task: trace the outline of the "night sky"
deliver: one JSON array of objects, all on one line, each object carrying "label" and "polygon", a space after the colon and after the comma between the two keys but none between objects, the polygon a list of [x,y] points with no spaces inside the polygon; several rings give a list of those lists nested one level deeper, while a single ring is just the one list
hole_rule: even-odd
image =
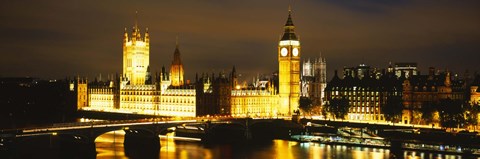
[{"label": "night sky", "polygon": [[55,1],[45,1],[3,0],[0,5],[0,77],[25,76],[45,78],[61,78],[78,75],[92,78],[100,74],[104,77],[122,71],[122,39],[125,26],[130,32],[135,20],[135,11],[138,11],[138,22],[142,32],[148,27],[151,39],[150,61],[152,72],[159,71],[163,65],[169,67],[175,47],[175,36],[179,36],[180,49],[187,79],[193,79],[196,72],[228,72],[234,64],[245,80],[251,81],[251,77],[257,74],[269,74],[277,69],[277,44],[287,18],[289,3],[292,7],[294,23],[302,45],[302,59],[319,57],[320,53],[327,58],[328,77],[330,81],[334,69],[341,69],[345,66],[353,66],[362,63],[376,67],[385,68],[389,62],[417,62],[424,75],[428,67],[432,66],[442,69],[449,69],[461,75],[467,68],[471,72],[480,71],[480,1],[447,1],[441,0],[421,1],[385,0],[381,1],[365,0],[321,0],[310,1],[300,0],[245,0],[237,1],[211,0],[207,1],[191,0],[134,1],[120,0],[110,0],[94,1],[87,0]]}]

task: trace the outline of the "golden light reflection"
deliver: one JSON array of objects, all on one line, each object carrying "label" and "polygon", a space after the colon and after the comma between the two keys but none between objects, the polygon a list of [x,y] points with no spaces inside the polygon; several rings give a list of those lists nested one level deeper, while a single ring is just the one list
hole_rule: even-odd
[{"label": "golden light reflection", "polygon": [[323,155],[323,153],[322,149],[318,144],[312,143],[310,144],[313,144],[308,151],[309,153],[309,158],[314,159],[321,159]]},{"label": "golden light reflection", "polygon": [[279,140],[273,140],[276,153],[275,158],[289,159],[293,159],[297,158],[293,155],[292,151],[292,147],[297,146],[298,144],[298,142],[291,141]]},{"label": "golden light reflection", "polygon": [[108,132],[99,136],[95,139],[95,143],[97,154],[97,159],[101,159],[106,158],[104,159],[110,158],[127,159],[127,158],[124,153],[124,149],[123,145],[125,134],[126,133],[122,130],[116,130],[118,131],[114,131]]},{"label": "golden light reflection", "polygon": [[371,152],[371,157],[377,159],[383,159],[384,157],[384,152]]},{"label": "golden light reflection", "polygon": [[184,149],[182,151],[181,149],[180,155],[180,159],[188,159],[189,158],[188,155],[188,151]]},{"label": "golden light reflection", "polygon": [[164,153],[167,153],[167,156],[174,155],[176,155],[173,153],[175,153],[177,148],[176,147],[174,137],[175,136],[173,132],[172,133],[168,133],[164,136],[159,137],[162,139],[160,140],[161,144],[160,152],[162,155],[162,151]]},{"label": "golden light reflection", "polygon": [[210,151],[204,151],[204,159],[212,159],[213,157],[212,152]]},{"label": "golden light reflection", "polygon": [[[372,148],[350,147],[342,145],[330,145],[311,142],[301,143],[292,141],[278,140],[274,140],[272,145],[262,150],[251,150],[253,156],[261,156],[265,158],[279,158],[283,159],[308,158],[316,159],[327,158],[357,158],[361,159],[366,158],[372,158],[379,159],[388,158],[389,149]],[[208,159],[215,158],[234,158],[240,156],[232,156],[239,153],[234,152],[244,152],[242,148],[237,149],[233,147],[221,145],[210,147],[205,147],[197,141],[192,142],[191,140],[179,142],[175,141],[175,137],[174,133],[170,133],[160,136],[161,147],[159,154],[160,158],[178,158],[182,159],[195,158],[204,158]],[[123,143],[125,136],[125,132],[122,130],[105,133],[95,140],[97,151],[97,158],[101,159],[114,158],[127,158],[124,153]],[[404,155],[407,158],[416,156],[422,158],[422,155],[418,153],[409,153]]]},{"label": "golden light reflection", "polygon": [[357,150],[352,150],[352,154],[353,158],[358,159],[362,159],[367,158],[364,153],[363,151]]}]

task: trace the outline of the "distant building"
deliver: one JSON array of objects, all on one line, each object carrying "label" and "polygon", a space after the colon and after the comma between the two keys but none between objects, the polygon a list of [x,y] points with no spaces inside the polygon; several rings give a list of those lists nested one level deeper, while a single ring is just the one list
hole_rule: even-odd
[{"label": "distant building", "polygon": [[[355,120],[376,120],[384,120],[383,114],[381,109],[383,104],[386,104],[390,97],[396,96],[401,98],[403,102],[404,108],[402,112],[402,123],[406,124],[423,122],[419,111],[424,104],[432,103],[435,104],[439,102],[443,99],[448,99],[466,101],[465,92],[466,86],[465,81],[459,78],[454,78],[449,71],[441,72],[430,67],[428,75],[419,75],[415,63],[397,63],[394,68],[390,65],[382,74],[366,65],[362,64],[357,67],[344,67],[344,78],[340,79],[336,72],[334,78],[329,82],[325,91],[327,101],[335,98],[346,97],[350,102],[351,109],[348,114],[348,119]],[[480,99],[480,94],[476,96],[477,87],[472,84],[471,91],[471,102]]]},{"label": "distant building", "polygon": [[321,57],[319,58],[314,60],[313,62],[309,59],[303,62],[303,68],[301,80],[301,96],[305,97],[309,97],[312,101],[312,104],[316,106],[320,106],[324,104],[325,93],[324,90],[325,89],[327,84],[326,69],[326,59]]},{"label": "distant building", "polygon": [[0,115],[0,129],[15,129],[25,127],[30,127],[33,125],[43,125],[51,123],[68,122],[75,122],[75,113],[77,109],[77,95],[75,92],[75,79],[47,80],[29,77],[0,77],[0,104],[1,108]]},{"label": "distant building", "polygon": [[398,77],[402,76],[402,74],[407,78],[409,78],[411,76],[415,76],[419,74],[418,70],[417,69],[417,63],[395,63],[395,68],[394,66],[395,71],[395,75]]},{"label": "distant building", "polygon": [[480,105],[480,75],[477,75],[474,80],[470,86],[470,104],[476,104]]},{"label": "distant building", "polygon": [[449,99],[456,100],[465,101],[465,90],[466,86],[464,80],[453,80],[450,72],[448,71],[442,72],[437,74],[435,68],[430,67],[428,75],[415,75],[408,78],[403,82],[403,100],[405,108],[402,118],[405,123],[409,123],[414,122],[418,123],[421,119],[415,118],[419,115],[416,115],[414,110],[420,109],[424,104],[429,103],[437,103],[443,99]]},{"label": "distant building", "polygon": [[382,74],[379,72],[378,72],[377,68],[373,68],[363,63],[355,67],[344,67],[343,74],[343,78],[350,77],[352,77],[362,79],[365,77],[376,78],[378,79]]},{"label": "distant building", "polygon": [[325,90],[327,103],[333,99],[345,97],[349,102],[350,108],[347,117],[349,120],[372,121],[385,121],[385,118],[382,112],[382,105],[385,105],[389,99],[394,96],[401,97],[402,93],[402,79],[395,76],[393,72],[384,73],[381,77],[377,78],[371,75],[370,67],[362,63],[358,68],[352,67],[344,69],[344,78],[342,79],[338,77],[337,70],[331,81],[327,85]]}]

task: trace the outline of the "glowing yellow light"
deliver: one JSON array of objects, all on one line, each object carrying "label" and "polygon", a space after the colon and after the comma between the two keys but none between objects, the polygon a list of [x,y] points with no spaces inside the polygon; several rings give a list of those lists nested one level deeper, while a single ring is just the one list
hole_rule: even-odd
[{"label": "glowing yellow light", "polygon": [[124,130],[129,130],[129,127],[125,127]]},{"label": "glowing yellow light", "polygon": [[57,135],[57,132],[53,132],[52,135],[55,136]]},{"label": "glowing yellow light", "polygon": [[281,46],[291,45],[294,46],[299,46],[300,44],[300,42],[295,40],[282,40],[284,41],[280,41],[279,44]]}]

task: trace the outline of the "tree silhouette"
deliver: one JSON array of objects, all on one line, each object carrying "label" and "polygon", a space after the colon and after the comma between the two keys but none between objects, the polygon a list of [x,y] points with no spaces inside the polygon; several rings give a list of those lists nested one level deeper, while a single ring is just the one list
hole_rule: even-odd
[{"label": "tree silhouette", "polygon": [[299,108],[305,113],[306,113],[310,114],[313,108],[312,101],[310,98],[306,97],[300,97],[299,102]]},{"label": "tree silhouette", "polygon": [[465,123],[465,119],[463,115],[464,109],[463,111],[463,106],[462,101],[458,100],[453,100],[449,98],[448,99],[444,99],[440,100],[438,107],[438,108],[440,115],[440,122],[443,127],[453,128],[458,127],[464,124]]},{"label": "tree silhouette", "polygon": [[428,124],[433,122],[433,114],[436,110],[435,105],[433,102],[423,102],[421,108],[419,110],[422,114],[421,116],[422,120],[423,120]]},{"label": "tree silhouette", "polygon": [[329,101],[325,107],[327,111],[331,113],[336,120],[336,118],[345,119],[345,117],[348,113],[350,107],[349,100],[344,96],[340,97],[334,98]]},{"label": "tree silhouette", "polygon": [[381,109],[384,115],[386,120],[394,122],[396,122],[400,121],[403,109],[403,101],[401,97],[402,96],[395,96],[391,95],[390,97],[389,95],[385,104],[382,104]]}]

